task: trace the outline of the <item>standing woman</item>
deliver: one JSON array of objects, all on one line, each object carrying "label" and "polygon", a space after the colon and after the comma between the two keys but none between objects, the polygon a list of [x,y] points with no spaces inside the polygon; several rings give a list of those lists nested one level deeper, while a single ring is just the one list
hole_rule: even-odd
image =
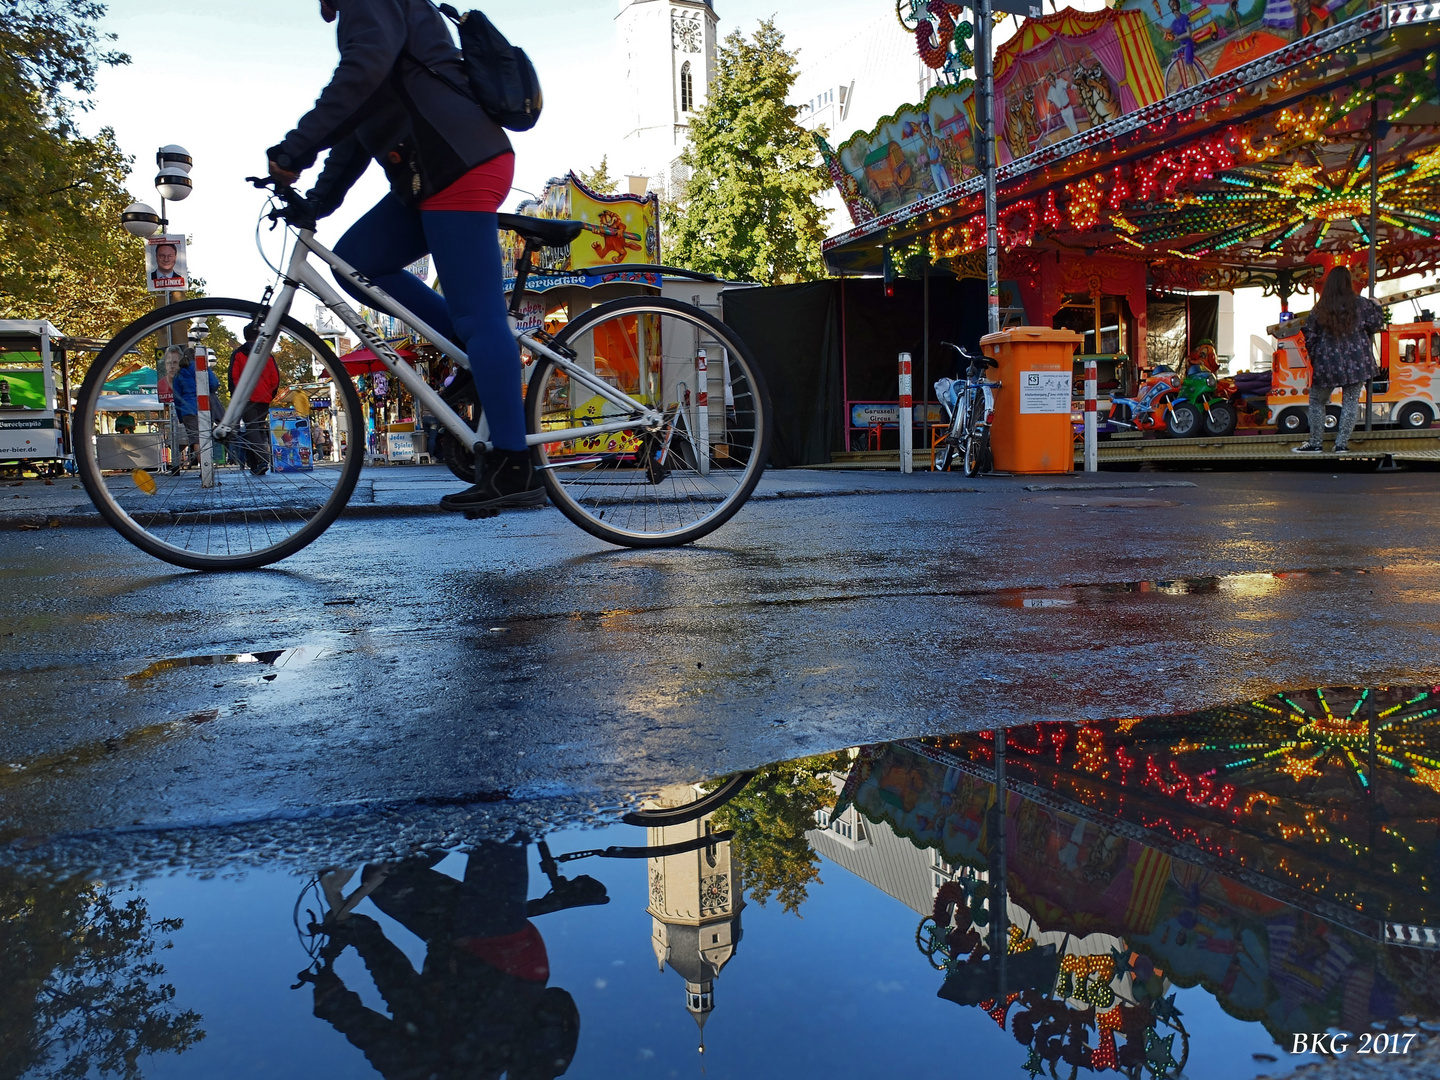
[{"label": "standing woman", "polygon": [[1350,270],[1342,266],[1332,270],[1325,281],[1319,299],[1306,319],[1303,334],[1312,372],[1308,404],[1309,438],[1301,445],[1292,449],[1296,454],[1322,453],[1325,410],[1335,387],[1342,387],[1342,407],[1333,450],[1337,453],[1348,453],[1348,443],[1357,421],[1362,386],[1377,373],[1371,338],[1384,327],[1383,309],[1371,299],[1356,295]]},{"label": "standing woman", "polygon": [[[338,23],[339,64],[315,105],[268,154],[272,177],[289,185],[326,150],[366,127],[388,127],[403,140],[385,153],[392,191],[348,231],[335,250],[360,272],[443,331],[451,326],[466,353],[490,429],[492,450],[476,458],[476,485],[442,500],[443,508],[457,510],[539,505],[545,498],[526,443],[519,349],[507,322],[496,214],[511,188],[515,159],[506,133],[465,90],[467,75],[444,18],[431,0],[320,0],[321,17]],[[444,291],[443,300],[403,269],[426,253],[431,254]],[[360,172],[369,160],[363,152],[354,158]],[[373,132],[368,142],[384,143],[383,133]]]}]

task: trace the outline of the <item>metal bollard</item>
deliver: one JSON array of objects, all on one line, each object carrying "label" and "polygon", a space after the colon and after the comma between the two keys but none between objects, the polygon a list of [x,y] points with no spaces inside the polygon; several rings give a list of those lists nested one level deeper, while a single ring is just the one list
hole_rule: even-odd
[{"label": "metal bollard", "polygon": [[913,472],[913,407],[912,384],[912,360],[910,352],[901,352],[899,356],[899,433],[900,471],[907,474]]},{"label": "metal bollard", "polygon": [[198,453],[202,488],[213,488],[215,484],[214,473],[212,423],[210,405],[208,363],[208,350],[204,347],[196,347],[194,351],[194,368],[196,381],[198,433]]},{"label": "metal bollard", "polygon": [[696,390],[695,399],[697,468],[701,475],[708,475],[710,468],[710,444],[711,436],[708,397],[708,358],[706,349],[698,349],[696,353]]},{"label": "metal bollard", "polygon": [[1096,361],[1092,359],[1085,362],[1084,383],[1084,391],[1083,466],[1085,472],[1098,472],[1097,419],[1097,388],[1098,378]]}]

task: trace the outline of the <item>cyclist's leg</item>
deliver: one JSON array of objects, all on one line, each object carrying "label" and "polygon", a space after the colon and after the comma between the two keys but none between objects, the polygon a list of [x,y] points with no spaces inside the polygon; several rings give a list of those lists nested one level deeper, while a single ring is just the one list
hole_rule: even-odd
[{"label": "cyclist's leg", "polygon": [[[418,210],[405,205],[393,194],[388,194],[349,229],[334,247],[336,254],[442,334],[454,341],[456,333],[445,298],[403,268],[430,251]],[[338,285],[360,302],[367,305],[370,301],[350,286],[343,276],[335,274]]]},{"label": "cyclist's leg", "polygon": [[526,450],[519,347],[510,329],[503,291],[503,267],[496,214],[477,211],[421,211],[425,231],[460,343],[469,356],[472,374],[489,424],[492,443],[497,449],[516,452]]}]

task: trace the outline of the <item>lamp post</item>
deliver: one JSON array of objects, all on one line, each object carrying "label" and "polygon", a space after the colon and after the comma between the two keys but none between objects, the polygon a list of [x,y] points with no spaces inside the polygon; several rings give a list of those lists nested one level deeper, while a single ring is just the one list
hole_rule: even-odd
[{"label": "lamp post", "polygon": [[[160,210],[158,214],[148,204],[141,202],[131,203],[121,214],[121,226],[134,236],[148,239],[168,227],[167,202],[183,201],[193,190],[193,182],[189,176],[194,160],[185,148],[176,144],[168,144],[159,148],[156,153],[157,173],[153,183],[160,198]],[[171,409],[172,456],[177,452],[178,435],[175,413]],[[172,292],[166,290],[156,302],[156,306],[168,306],[172,301]],[[173,325],[166,325],[166,346],[175,346]]]}]

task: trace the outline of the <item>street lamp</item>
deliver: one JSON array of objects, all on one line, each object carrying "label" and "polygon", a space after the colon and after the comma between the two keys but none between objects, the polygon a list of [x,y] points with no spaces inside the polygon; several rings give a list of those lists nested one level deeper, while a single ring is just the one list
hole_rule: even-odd
[{"label": "street lamp", "polygon": [[148,203],[136,202],[127,206],[121,215],[121,224],[126,231],[138,237],[148,237],[154,235],[161,227],[162,219]]}]

